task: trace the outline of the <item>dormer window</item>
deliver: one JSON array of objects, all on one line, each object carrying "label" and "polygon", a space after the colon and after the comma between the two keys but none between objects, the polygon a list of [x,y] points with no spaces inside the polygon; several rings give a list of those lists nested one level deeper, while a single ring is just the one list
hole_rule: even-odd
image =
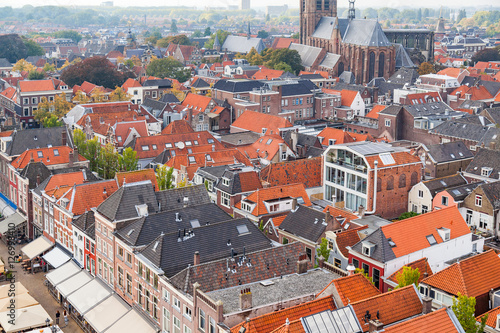
[{"label": "dormer window", "polygon": [[363,255],[370,257],[373,252],[375,248],[375,244],[371,242],[367,241],[366,242],[362,242],[362,251]]},{"label": "dormer window", "polygon": [[37,154],[38,158],[43,158],[43,152],[41,151],[37,151]]},{"label": "dormer window", "polygon": [[438,229],[438,232],[440,236],[443,241],[446,241],[450,240],[450,229],[441,227],[443,228],[441,228]]},{"label": "dormer window", "polygon": [[230,180],[228,178],[224,177],[222,177],[222,184],[225,186],[229,186],[229,184]]},{"label": "dormer window", "polygon": [[489,177],[489,176],[491,173],[493,169],[490,167],[482,167],[481,170],[481,176]]}]

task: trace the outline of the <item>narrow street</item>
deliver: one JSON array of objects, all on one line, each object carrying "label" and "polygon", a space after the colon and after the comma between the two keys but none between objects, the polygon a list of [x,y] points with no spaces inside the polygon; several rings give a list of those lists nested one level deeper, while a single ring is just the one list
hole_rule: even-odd
[{"label": "narrow street", "polygon": [[[82,333],[81,329],[70,316],[68,326],[64,327],[63,309],[48,291],[46,286],[44,285],[45,277],[45,273],[41,272],[34,274],[29,274],[22,270],[20,263],[16,263],[15,266],[17,271],[15,275],[16,282],[21,282],[28,290],[30,295],[36,299],[44,308],[55,322],[55,315],[57,310],[61,311],[61,316],[59,325],[64,333]],[[7,247],[4,242],[0,242],[0,257],[5,264],[5,268],[8,268],[7,260],[8,258]],[[21,249],[25,244],[20,245],[16,245],[16,253],[21,254]],[[9,283],[7,282],[2,282],[1,285]]]}]

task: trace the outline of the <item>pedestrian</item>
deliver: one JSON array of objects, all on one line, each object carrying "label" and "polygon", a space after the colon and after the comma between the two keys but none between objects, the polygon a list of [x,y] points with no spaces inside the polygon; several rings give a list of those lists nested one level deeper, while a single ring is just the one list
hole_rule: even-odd
[{"label": "pedestrian", "polygon": [[68,325],[69,321],[68,314],[66,310],[64,310],[64,315],[65,327]]},{"label": "pedestrian", "polygon": [[60,314],[59,310],[57,310],[56,315],[56,324],[59,325],[59,319],[61,314]]}]

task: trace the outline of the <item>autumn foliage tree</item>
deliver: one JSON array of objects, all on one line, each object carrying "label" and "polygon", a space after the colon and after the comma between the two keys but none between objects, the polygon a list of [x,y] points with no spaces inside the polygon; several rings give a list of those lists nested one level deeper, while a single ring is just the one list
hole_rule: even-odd
[{"label": "autumn foliage tree", "polygon": [[436,72],[433,65],[431,63],[427,62],[422,62],[418,69],[418,74],[421,75],[431,74],[436,73]]},{"label": "autumn foliage tree", "polygon": [[60,121],[73,106],[73,104],[67,101],[65,94],[59,94],[61,95],[56,95],[53,101],[49,102],[46,97],[42,97],[41,101],[38,105],[38,109],[34,111],[34,119],[45,127],[53,127],[62,125],[61,121]]},{"label": "autumn foliage tree", "polygon": [[124,89],[120,87],[116,87],[116,89],[110,94],[109,99],[111,101],[129,101],[131,98],[131,96],[127,94],[127,93]]},{"label": "autumn foliage tree", "polygon": [[113,88],[117,86],[121,86],[127,78],[134,76],[131,72],[119,72],[115,66],[106,57],[100,56],[95,56],[86,59],[80,62],[66,67],[62,73],[61,79],[70,86],[80,85],[85,81],[91,82],[91,83],[108,88]]}]

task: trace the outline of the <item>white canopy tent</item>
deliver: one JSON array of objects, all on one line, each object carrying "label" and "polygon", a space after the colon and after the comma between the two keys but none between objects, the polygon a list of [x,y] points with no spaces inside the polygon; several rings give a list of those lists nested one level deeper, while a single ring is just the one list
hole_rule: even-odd
[{"label": "white canopy tent", "polygon": [[41,236],[25,246],[20,250],[31,260],[46,251],[50,249],[54,244],[49,239],[44,236]]},{"label": "white canopy tent", "polygon": [[81,269],[75,262],[71,261],[69,261],[58,268],[54,270],[47,274],[46,275],[47,280],[54,286],[58,284],[81,271]]},{"label": "white canopy tent", "polygon": [[157,331],[143,316],[139,314],[137,310],[132,309],[125,315],[105,331],[105,333],[116,333],[131,332],[152,333],[156,333]]},{"label": "white canopy tent", "polygon": [[11,321],[11,317],[9,315],[10,311],[0,313],[0,324],[6,333],[22,331],[27,329],[41,327],[46,326],[46,319],[49,319],[49,324],[52,324],[52,320],[49,315],[42,306],[38,304],[33,306],[19,309],[15,309],[15,319],[14,324],[9,323]]},{"label": "white canopy tent", "polygon": [[0,299],[6,298],[10,297],[7,295],[10,293],[9,289],[15,290],[16,296],[21,295],[19,294],[27,293],[28,291],[22,284],[21,282],[15,282],[14,286],[15,287],[11,288],[11,284],[8,284],[0,286]]},{"label": "white canopy tent", "polygon": [[109,297],[100,303],[95,306],[86,313],[84,314],[84,318],[94,329],[97,333],[103,332],[109,327],[126,314],[131,310],[130,306],[123,301],[120,297],[114,294]]},{"label": "white canopy tent", "polygon": [[63,250],[56,246],[50,251],[42,257],[52,266],[52,267],[57,268],[59,267],[71,259]]},{"label": "white canopy tent", "polygon": [[17,227],[26,221],[26,219],[21,215],[17,212],[15,212],[15,213],[9,216],[5,219],[2,221],[0,221],[0,234],[4,235],[8,232],[9,228],[9,225],[14,227],[16,228]]},{"label": "white canopy tent", "polygon": [[62,296],[66,298],[72,293],[91,281],[92,277],[85,271],[80,271],[80,272],[65,280],[56,286],[56,288]]},{"label": "white canopy tent", "polygon": [[20,294],[16,294],[14,298],[8,297],[0,299],[0,312],[9,311],[8,307],[14,303],[11,303],[11,299],[15,299],[15,308],[18,309],[24,308],[35,305],[40,304],[28,293],[24,293]]},{"label": "white canopy tent", "polygon": [[101,282],[97,279],[93,279],[93,280],[83,286],[77,290],[67,297],[68,302],[72,304],[72,305],[80,314],[84,314],[97,304],[108,297],[112,294],[112,290],[106,286]]}]

